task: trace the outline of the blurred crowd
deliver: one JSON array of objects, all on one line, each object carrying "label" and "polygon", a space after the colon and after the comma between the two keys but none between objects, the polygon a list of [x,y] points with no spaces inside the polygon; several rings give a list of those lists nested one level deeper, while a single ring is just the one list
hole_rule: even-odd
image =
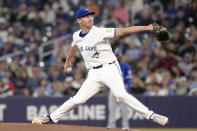
[{"label": "blurred crowd", "polygon": [[[111,39],[112,49],[119,49],[123,54],[124,61],[126,61],[132,66],[132,87],[130,93],[135,94],[149,96],[190,95],[197,95],[197,4],[197,0],[88,0],[84,1],[76,0],[2,0],[0,3],[0,97],[15,96],[28,96],[39,97],[50,96],[59,97],[73,95],[77,92],[87,75],[83,60],[78,52],[75,55],[72,60],[73,66],[73,71],[69,74],[64,74],[63,67],[68,50],[72,39],[72,33],[79,29],[75,20],[75,12],[82,7],[86,7],[96,12],[94,24],[98,26],[109,27],[119,27],[138,26],[148,25],[154,22],[161,24],[167,28],[171,35],[171,40],[167,42],[159,42],[155,40],[152,33],[148,32],[144,32],[123,37]],[[40,55],[44,52],[53,52],[44,57]],[[48,42],[53,43],[45,48],[43,48]],[[103,91],[98,94],[102,95],[106,92]],[[61,39],[62,37],[67,39]]]}]

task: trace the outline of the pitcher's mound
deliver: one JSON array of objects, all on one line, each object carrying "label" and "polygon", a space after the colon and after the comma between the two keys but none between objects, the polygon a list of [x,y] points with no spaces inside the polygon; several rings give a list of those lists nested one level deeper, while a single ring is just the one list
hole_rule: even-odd
[{"label": "pitcher's mound", "polygon": [[48,124],[42,125],[36,124],[14,123],[0,123],[0,131],[121,131],[121,129],[108,129],[101,127],[96,127],[80,126],[67,125],[59,124]]}]

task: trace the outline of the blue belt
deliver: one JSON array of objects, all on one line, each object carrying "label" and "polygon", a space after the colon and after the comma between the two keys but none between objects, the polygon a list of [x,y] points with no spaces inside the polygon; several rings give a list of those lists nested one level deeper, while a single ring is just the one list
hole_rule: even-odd
[{"label": "blue belt", "polygon": [[[92,68],[94,69],[98,69],[103,67],[103,64],[100,65]],[[114,62],[108,63],[110,65],[115,63],[117,61],[112,61]]]}]

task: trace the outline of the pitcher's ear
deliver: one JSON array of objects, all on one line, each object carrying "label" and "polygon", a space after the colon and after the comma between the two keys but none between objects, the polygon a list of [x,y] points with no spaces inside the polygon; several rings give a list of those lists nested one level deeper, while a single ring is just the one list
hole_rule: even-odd
[{"label": "pitcher's ear", "polygon": [[82,20],[78,19],[76,20],[79,25],[81,22],[81,21]]}]

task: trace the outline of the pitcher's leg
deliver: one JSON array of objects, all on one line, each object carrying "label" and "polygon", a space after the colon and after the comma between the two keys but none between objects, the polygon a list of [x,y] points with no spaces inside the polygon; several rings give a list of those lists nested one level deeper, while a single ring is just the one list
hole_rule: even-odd
[{"label": "pitcher's leg", "polygon": [[[102,76],[102,81],[109,87],[115,96],[120,102],[125,104],[130,108],[140,113],[148,120],[152,120],[152,121],[164,126],[168,124],[168,117],[154,113],[151,111],[144,105],[134,97],[132,95],[128,94],[124,88],[124,83],[123,85],[122,77],[117,65],[116,66],[112,66],[109,69],[109,67],[104,70],[105,71],[104,74],[108,74],[107,76],[105,75]],[[114,67],[115,67],[117,68],[115,69]]]},{"label": "pitcher's leg", "polygon": [[151,111],[147,108],[149,107],[147,107],[134,97],[130,94],[127,93],[127,92],[123,92],[121,93],[116,95],[117,99],[119,99],[120,102],[127,105],[128,107],[138,112],[144,116],[148,121],[149,119],[149,118],[153,112],[154,111]]},{"label": "pitcher's leg", "polygon": [[52,113],[50,115],[51,119],[55,122],[57,123],[61,118],[63,116],[68,112],[74,108],[80,105],[81,104],[85,103],[88,99],[97,93],[100,89],[101,85],[93,80],[92,81],[92,76],[91,78],[87,78],[85,82],[84,82],[82,86],[74,97],[72,97],[63,104],[56,110]]},{"label": "pitcher's leg", "polygon": [[138,112],[143,115],[146,119],[150,119],[149,118],[153,112],[151,111],[144,105],[138,100],[134,97],[126,92],[122,78],[122,75],[120,69],[119,64],[116,63],[103,69],[104,74],[109,74],[107,75],[103,75],[102,78],[103,83],[107,85],[110,89],[114,95],[120,102],[125,104],[130,108]]},{"label": "pitcher's leg", "polygon": [[113,95],[111,91],[109,92],[108,105],[108,109],[109,113],[108,122],[107,128],[116,128],[116,117],[115,112],[116,114],[117,104],[118,104],[115,97]]},{"label": "pitcher's leg", "polygon": [[168,124],[168,117],[154,113],[152,112],[154,111],[151,111],[139,101],[134,97],[131,95],[129,95],[126,91],[125,93],[123,92],[119,94],[118,93],[117,98],[121,101],[119,102],[127,104],[130,108],[131,108],[140,113],[148,120],[152,120],[152,121],[164,126]]}]

